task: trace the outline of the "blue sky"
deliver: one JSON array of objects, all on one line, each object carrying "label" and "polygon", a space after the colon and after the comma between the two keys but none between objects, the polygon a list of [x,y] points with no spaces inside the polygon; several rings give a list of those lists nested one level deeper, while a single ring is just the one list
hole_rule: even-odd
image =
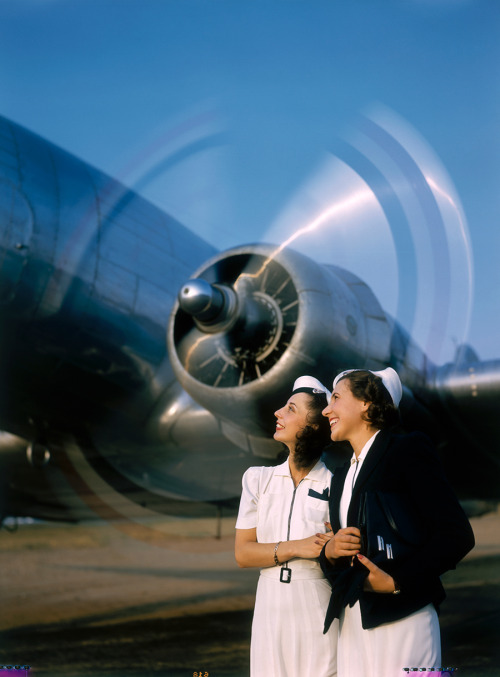
[{"label": "blue sky", "polygon": [[[0,113],[38,133],[135,188],[221,249],[253,241],[281,241],[351,194],[367,193],[366,178],[359,173],[365,159],[382,174],[402,203],[408,224],[400,225],[398,213],[382,212],[376,189],[370,201],[342,211],[313,234],[299,238],[293,245],[320,260],[349,268],[371,285],[383,306],[402,321],[436,362],[450,360],[456,343],[467,339],[483,358],[500,358],[500,232],[499,223],[500,4],[491,0],[0,0]],[[401,146],[433,184],[444,224],[440,242],[420,212],[418,189],[404,184],[400,169],[389,162],[386,145],[377,145],[364,132],[366,120],[374,122]],[[447,318],[439,338],[431,324],[437,306]]]}]

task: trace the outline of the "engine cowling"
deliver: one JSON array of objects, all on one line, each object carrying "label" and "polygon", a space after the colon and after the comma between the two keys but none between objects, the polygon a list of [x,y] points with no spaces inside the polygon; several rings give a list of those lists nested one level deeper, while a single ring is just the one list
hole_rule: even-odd
[{"label": "engine cowling", "polygon": [[[370,288],[353,274],[334,266],[320,265],[300,253],[267,245],[254,245],[232,249],[208,260],[181,289],[170,319],[167,341],[172,366],[179,381],[192,398],[224,422],[232,431],[239,430],[265,445],[273,426],[273,410],[287,399],[294,379],[303,374],[311,374],[329,384],[337,370],[355,364],[382,369],[390,358],[392,326]],[[264,452],[255,449],[255,442],[251,447],[255,454]]]}]

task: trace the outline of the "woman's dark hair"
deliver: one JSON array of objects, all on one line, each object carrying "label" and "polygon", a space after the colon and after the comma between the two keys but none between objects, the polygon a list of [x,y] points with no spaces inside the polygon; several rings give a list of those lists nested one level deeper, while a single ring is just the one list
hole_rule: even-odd
[{"label": "woman's dark hair", "polygon": [[383,383],[382,379],[369,371],[361,370],[357,370],[347,373],[341,380],[345,380],[349,382],[350,389],[354,397],[359,400],[370,403],[364,419],[375,428],[384,429],[392,427],[396,425],[400,422],[399,411],[393,402],[388,390]]},{"label": "woman's dark hair", "polygon": [[330,433],[330,428],[328,420],[322,416],[322,411],[326,407],[327,402],[324,394],[306,393],[308,401],[308,412],[306,418],[307,424],[297,436],[294,456],[297,467],[302,468],[310,467],[321,455],[326,446],[331,442]]}]

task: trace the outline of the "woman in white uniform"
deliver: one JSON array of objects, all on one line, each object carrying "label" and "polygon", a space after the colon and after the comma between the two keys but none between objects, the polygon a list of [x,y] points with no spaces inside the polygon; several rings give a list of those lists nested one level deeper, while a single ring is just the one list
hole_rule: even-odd
[{"label": "woman in white uniform", "polygon": [[274,438],[287,446],[290,455],[282,465],[271,467],[251,467],[244,473],[242,494],[236,527],[235,556],[240,567],[260,567],[252,629],[250,665],[252,677],[332,677],[336,675],[337,628],[336,623],[323,635],[323,622],[330,597],[331,589],[320,568],[318,558],[323,547],[332,534],[328,522],[328,498],[332,474],[320,459],[324,447],[330,442],[328,426],[321,413],[330,396],[329,392],[315,377],[303,376],[295,382],[292,394],[284,407],[275,413],[277,421]]},{"label": "woman in white uniform", "polygon": [[[321,565],[332,586],[332,595],[325,623],[325,630],[334,619],[340,617],[338,652],[338,677],[401,677],[404,667],[439,667],[441,662],[440,637],[437,610],[445,595],[439,576],[457,564],[475,544],[470,525],[442,471],[437,455],[429,439],[421,433],[397,435],[391,429],[399,420],[397,408],[402,395],[401,380],[392,368],[383,371],[349,370],[338,375],[334,381],[331,401],[323,413],[330,421],[332,441],[349,440],[353,449],[352,460],[334,474],[330,498],[330,517],[335,536],[327,543],[320,557]],[[360,508],[364,498],[376,494],[397,500],[399,516],[403,512],[419,527],[421,544],[406,555],[393,557],[392,546],[382,548],[378,566],[361,553]]]}]

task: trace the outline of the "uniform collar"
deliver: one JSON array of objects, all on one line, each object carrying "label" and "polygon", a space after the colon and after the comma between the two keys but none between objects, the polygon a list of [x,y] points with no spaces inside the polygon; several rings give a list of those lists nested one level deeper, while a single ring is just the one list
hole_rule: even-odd
[{"label": "uniform collar", "polygon": [[[306,479],[314,481],[318,481],[321,479],[321,475],[324,465],[322,460],[319,458],[317,462],[309,472],[303,479]],[[273,475],[276,476],[286,476],[291,478],[290,467],[289,469],[288,459],[286,459],[285,462],[275,467]]]},{"label": "uniform collar", "polygon": [[380,430],[377,430],[371,438],[366,442],[357,458],[354,451],[350,461],[350,466],[357,461],[360,462],[364,461],[374,442]]}]

